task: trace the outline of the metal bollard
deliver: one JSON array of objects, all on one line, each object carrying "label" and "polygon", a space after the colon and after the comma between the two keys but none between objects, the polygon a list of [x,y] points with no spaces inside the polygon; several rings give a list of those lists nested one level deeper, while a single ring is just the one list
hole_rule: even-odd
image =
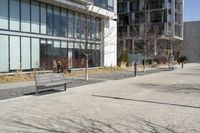
[{"label": "metal bollard", "polygon": [[134,77],[136,77],[137,73],[137,63],[134,63]]}]

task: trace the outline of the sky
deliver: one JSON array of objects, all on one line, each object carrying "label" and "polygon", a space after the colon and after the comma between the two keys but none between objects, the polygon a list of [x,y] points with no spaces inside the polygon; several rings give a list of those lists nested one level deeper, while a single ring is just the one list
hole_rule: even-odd
[{"label": "sky", "polygon": [[184,0],[184,21],[200,21],[200,0]]}]

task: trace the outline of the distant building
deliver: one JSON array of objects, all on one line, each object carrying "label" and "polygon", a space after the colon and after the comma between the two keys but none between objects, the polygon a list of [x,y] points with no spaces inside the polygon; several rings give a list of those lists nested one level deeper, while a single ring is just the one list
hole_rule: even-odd
[{"label": "distant building", "polygon": [[[158,54],[163,54],[156,50],[158,49],[158,48],[161,44],[163,39],[168,40],[174,40],[174,42],[178,40],[178,41],[183,39],[183,0],[117,0],[118,12],[118,56],[120,55],[123,50],[126,50],[130,53],[137,53],[139,48],[140,49],[144,49],[142,45],[142,42],[140,42],[140,37],[138,37],[138,33],[140,33],[145,30],[143,29],[144,25],[149,24],[151,24],[151,27],[149,31],[157,29],[157,38],[154,42],[152,47],[154,48],[154,52],[153,52],[155,56]],[[143,20],[141,22],[141,15]]]},{"label": "distant building", "polygon": [[83,51],[85,44],[85,32],[80,29],[81,25],[83,28],[86,18],[86,8],[88,8],[90,13],[96,18],[90,17],[93,29],[94,29],[92,33],[90,33],[89,46],[94,51],[89,57],[89,67],[112,66],[116,66],[117,44],[117,26],[115,9],[116,10],[116,0],[1,0],[0,5],[0,72],[6,72],[18,70],[47,69],[52,69],[57,61],[61,61],[64,69],[84,67],[84,56]]},{"label": "distant building", "polygon": [[181,56],[186,56],[188,61],[191,62],[196,63],[200,63],[200,21],[195,21],[197,22],[184,22],[184,37],[181,49]]}]

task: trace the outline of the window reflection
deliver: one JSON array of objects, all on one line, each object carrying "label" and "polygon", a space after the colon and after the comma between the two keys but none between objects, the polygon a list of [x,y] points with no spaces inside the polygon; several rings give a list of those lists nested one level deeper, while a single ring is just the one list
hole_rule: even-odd
[{"label": "window reflection", "polygon": [[49,35],[53,35],[53,7],[50,5],[48,5],[47,8],[47,34]]},{"label": "window reflection", "polygon": [[58,7],[54,7],[54,36],[59,36],[60,34],[60,9]]},{"label": "window reflection", "polygon": [[19,31],[20,24],[19,26],[20,18],[19,20],[20,16],[19,6],[20,8],[19,3],[20,5],[19,0],[10,0],[10,28],[11,30],[15,30]]},{"label": "window reflection", "polygon": [[8,29],[8,1],[6,0],[1,0],[0,9],[0,29]]}]

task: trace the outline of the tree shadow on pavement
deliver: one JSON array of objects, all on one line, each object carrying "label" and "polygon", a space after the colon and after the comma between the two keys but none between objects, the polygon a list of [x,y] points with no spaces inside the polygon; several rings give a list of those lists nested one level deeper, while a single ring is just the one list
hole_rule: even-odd
[{"label": "tree shadow on pavement", "polygon": [[130,115],[129,119],[111,118],[109,118],[101,120],[92,118],[88,118],[81,116],[74,116],[76,117],[68,116],[64,116],[58,115],[60,116],[44,118],[46,117],[43,117],[31,116],[31,118],[26,120],[22,117],[18,116],[16,118],[16,116],[11,119],[7,120],[8,122],[13,123],[10,125],[12,125],[9,131],[16,132],[25,132],[29,131],[36,132],[44,132],[65,133],[134,133],[132,132],[141,133],[156,133],[163,132],[174,133],[178,133],[178,132],[174,130],[180,129],[179,128],[172,125],[163,126],[163,125],[152,122],[143,118],[141,118],[137,116],[132,116]]}]

